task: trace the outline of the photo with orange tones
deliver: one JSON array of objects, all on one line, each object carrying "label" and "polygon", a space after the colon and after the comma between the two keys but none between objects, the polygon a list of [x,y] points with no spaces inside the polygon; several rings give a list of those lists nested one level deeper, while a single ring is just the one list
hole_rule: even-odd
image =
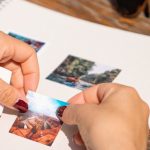
[{"label": "photo with orange tones", "polygon": [[57,116],[57,109],[62,106],[67,106],[68,104],[69,103],[65,102],[45,96],[41,95],[31,91],[29,91],[27,95],[27,98],[29,102],[29,111],[26,113],[20,113],[13,124],[9,132],[16,135],[33,141],[38,142],[45,145],[50,146],[51,146],[55,139],[57,135],[61,128],[62,124],[62,123]]}]

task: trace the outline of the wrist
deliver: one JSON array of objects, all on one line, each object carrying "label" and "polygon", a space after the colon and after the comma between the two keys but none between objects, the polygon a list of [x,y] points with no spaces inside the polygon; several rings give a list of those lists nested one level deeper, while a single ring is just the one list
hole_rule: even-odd
[{"label": "wrist", "polygon": [[[113,145],[109,144],[109,141],[106,146],[102,147],[102,146],[99,146],[91,150],[98,150],[101,149],[101,150],[138,150],[133,144],[125,144],[124,146],[123,144],[112,144]],[[139,150],[140,150],[140,149]]]},{"label": "wrist", "polygon": [[96,143],[99,145],[95,145],[95,148],[94,145],[92,150],[101,150],[99,149],[104,150],[140,150],[142,149],[138,148],[136,143],[129,141],[120,141],[120,139],[116,141],[115,142],[112,138],[111,142],[110,140],[106,140],[107,142],[102,141],[104,142],[100,142]]}]

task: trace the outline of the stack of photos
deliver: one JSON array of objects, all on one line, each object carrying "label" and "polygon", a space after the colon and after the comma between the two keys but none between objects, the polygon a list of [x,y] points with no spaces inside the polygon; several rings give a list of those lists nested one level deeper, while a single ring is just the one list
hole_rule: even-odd
[{"label": "stack of photos", "polygon": [[70,87],[76,88],[82,90],[83,90],[92,86],[96,84],[103,83],[112,82],[118,75],[121,71],[120,69],[104,65],[100,65],[92,61],[91,61],[77,57],[70,55],[46,78],[49,80],[50,80],[66,85]]},{"label": "stack of photos", "polygon": [[22,36],[23,35],[19,35],[15,33],[10,32],[7,34],[13,37],[26,43],[32,47],[34,50],[35,48],[36,53],[37,52],[43,47],[45,43],[40,41],[34,40],[30,38]]},{"label": "stack of photos", "polygon": [[29,91],[27,95],[27,97],[29,105],[29,111],[26,113],[20,113],[12,126],[9,132],[28,139],[44,144],[48,146],[51,146],[59,131],[61,127],[62,123],[59,119],[56,114],[57,110],[60,106],[67,106],[68,104],[69,103],[65,102],[45,96]]}]

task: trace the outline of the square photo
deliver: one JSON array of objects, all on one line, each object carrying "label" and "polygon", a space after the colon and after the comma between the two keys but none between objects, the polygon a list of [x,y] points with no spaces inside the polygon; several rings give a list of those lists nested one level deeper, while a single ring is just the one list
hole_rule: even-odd
[{"label": "square photo", "polygon": [[29,111],[26,113],[20,113],[12,126],[9,132],[16,135],[29,139],[33,141],[41,143],[48,146],[51,146],[57,135],[60,129],[61,129],[62,123],[59,119],[56,114],[58,107],[63,106],[67,106],[68,104],[69,103],[65,102],[45,96],[29,91],[27,95],[27,97],[29,105]]},{"label": "square photo", "polygon": [[45,43],[40,41],[39,41],[26,37],[23,36],[15,33],[10,32],[7,34],[13,37],[26,43],[32,47],[34,50],[35,48],[36,53],[37,52],[43,47]]},{"label": "square photo", "polygon": [[121,70],[117,68],[104,65],[100,65],[92,61],[91,61],[77,57],[70,55],[49,75],[48,76],[46,79],[60,83],[66,85],[70,87],[76,88],[82,90],[83,90],[92,86],[96,84],[103,83],[112,82],[118,75],[121,71]]}]

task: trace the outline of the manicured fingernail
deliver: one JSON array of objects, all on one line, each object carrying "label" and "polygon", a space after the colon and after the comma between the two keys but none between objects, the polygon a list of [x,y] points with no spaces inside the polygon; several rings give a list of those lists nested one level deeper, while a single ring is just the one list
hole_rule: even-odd
[{"label": "manicured fingernail", "polygon": [[59,119],[61,119],[63,115],[63,113],[67,106],[63,106],[58,108],[56,113]]},{"label": "manicured fingernail", "polygon": [[24,101],[20,99],[15,103],[14,107],[20,111],[22,113],[24,113],[28,111],[28,104]]}]

